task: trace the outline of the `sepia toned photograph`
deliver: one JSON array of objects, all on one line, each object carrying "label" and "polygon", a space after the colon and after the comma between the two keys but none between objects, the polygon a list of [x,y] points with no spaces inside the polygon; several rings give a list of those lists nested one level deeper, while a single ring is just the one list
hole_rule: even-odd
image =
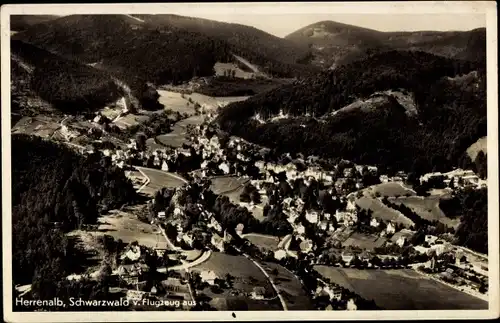
[{"label": "sepia toned photograph", "polygon": [[2,185],[4,320],[11,322],[205,320],[405,318],[493,318],[499,316],[498,139],[496,3],[492,2],[278,3],[211,3],[75,5],[2,5]]}]

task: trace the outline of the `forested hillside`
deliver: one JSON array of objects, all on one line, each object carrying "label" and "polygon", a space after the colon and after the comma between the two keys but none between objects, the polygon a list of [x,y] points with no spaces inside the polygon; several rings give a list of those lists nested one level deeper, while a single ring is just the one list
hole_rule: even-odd
[{"label": "forested hillside", "polygon": [[165,14],[160,14],[156,15],[133,15],[156,27],[171,28],[173,27],[203,34],[209,37],[226,42],[230,45],[232,52],[243,57],[262,68],[264,72],[275,76],[284,77],[298,76],[310,73],[317,70],[301,63],[307,62],[311,53],[307,46],[293,42],[289,40],[277,37],[256,28],[239,24],[227,23],[206,19]]},{"label": "forested hillside", "polygon": [[[296,82],[253,97],[246,101],[232,104],[220,114],[219,123],[224,130],[252,141],[286,152],[301,152],[328,157],[340,157],[363,163],[384,165],[406,170],[417,169],[421,171],[443,170],[457,164],[468,146],[486,134],[485,68],[482,64],[450,59],[421,52],[392,51],[372,56],[306,80]],[[408,116],[397,101],[389,99],[377,109],[371,109],[369,114],[361,109],[336,115],[333,112],[361,98],[366,98],[379,91],[400,89],[413,94],[417,108],[417,116]],[[289,118],[261,123],[254,119],[257,114],[264,120],[278,115],[280,111]],[[454,77],[470,73],[469,77]]]},{"label": "forested hillside", "polygon": [[132,203],[138,199],[134,187],[121,170],[111,165],[111,161],[96,154],[88,157],[84,157],[63,146],[33,136],[21,135],[12,135],[12,226],[13,278],[16,283],[29,283],[42,267],[51,266],[55,276],[61,276],[70,273],[74,266],[73,259],[78,256],[71,243],[63,233],[76,228],[85,223],[95,223],[100,212],[128,203]]},{"label": "forested hillside", "polygon": [[[176,21],[165,23],[164,19],[158,19],[163,23],[143,21],[124,15],[72,15],[39,24],[13,37],[86,64],[93,64],[97,67],[109,71],[128,84],[135,96],[139,98],[144,95],[146,83],[160,84],[177,83],[189,80],[195,76],[210,76],[214,74],[213,66],[217,62],[231,62],[235,60],[233,54],[239,54],[263,68],[264,72],[279,76],[295,76],[297,71],[311,72],[307,66],[292,64],[280,60],[296,49],[286,41],[282,41],[292,47],[291,52],[280,48],[280,44],[274,44],[274,53],[282,53],[281,58],[274,54],[258,52],[262,48],[268,48],[272,42],[267,38],[267,45],[263,47],[257,44],[262,34],[274,39],[272,35],[245,27],[253,32],[231,38],[234,45],[226,39],[232,30],[223,24],[220,33],[213,29],[208,28],[203,34],[195,25],[185,25]],[[295,56],[300,56],[304,53],[299,51]],[[212,37],[215,33],[219,37]]]},{"label": "forested hillside", "polygon": [[[102,107],[107,103],[114,101],[122,95],[121,91],[113,81],[110,75],[102,71],[56,55],[32,45],[18,40],[11,40],[12,79],[20,91],[14,91],[15,97],[23,92],[19,87],[24,87],[25,95],[29,90],[44,100],[50,103],[56,108],[66,113],[79,113],[90,110],[95,110]],[[17,110],[15,105],[12,110]]]},{"label": "forested hillside", "polygon": [[384,32],[331,21],[322,21],[304,27],[284,37],[300,45],[310,47],[312,52],[311,63],[323,67],[337,67],[358,60],[363,59],[372,54],[395,50],[404,50],[421,51],[445,57],[477,61],[486,59],[486,28],[480,28],[469,31],[452,31],[448,32],[432,31],[398,32]]},{"label": "forested hillside", "polygon": [[124,15],[72,15],[36,25],[21,33],[14,35],[13,37],[73,60],[76,60],[83,64],[93,64],[97,68],[104,70],[116,77],[128,86],[141,103],[150,103],[151,98],[154,102],[154,95],[148,91],[147,82],[157,84],[176,83],[189,80],[194,76],[205,76],[214,75],[213,67],[216,61],[227,61],[231,59],[228,45],[220,41],[214,40],[199,34],[173,28],[161,30],[141,23]]},{"label": "forested hillside", "polygon": [[440,202],[440,207],[448,216],[460,217],[460,224],[455,234],[459,244],[484,254],[488,254],[488,190],[485,188],[478,190],[468,189],[457,192],[451,199],[444,200]]}]

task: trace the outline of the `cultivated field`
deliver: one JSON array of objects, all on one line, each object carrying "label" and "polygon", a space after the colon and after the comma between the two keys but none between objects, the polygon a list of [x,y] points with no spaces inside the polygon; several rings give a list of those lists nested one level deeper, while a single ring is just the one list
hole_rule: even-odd
[{"label": "cultivated field", "polygon": [[415,196],[409,197],[402,197],[391,199],[390,198],[391,202],[398,204],[403,204],[410,208],[422,218],[427,220],[432,221],[436,220],[448,226],[452,227],[456,227],[460,222],[460,218],[452,219],[448,218],[439,207],[439,201],[442,196],[436,195],[432,195],[427,197],[419,197]]},{"label": "cultivated field", "polygon": [[336,283],[355,292],[365,299],[373,299],[377,305],[382,307],[387,310],[438,310],[471,309],[487,309],[489,305],[485,301],[454,289],[436,281],[425,277],[410,269],[378,270],[364,270],[337,268],[325,266],[315,266],[316,270]]},{"label": "cultivated field", "polygon": [[164,187],[173,188],[181,186],[185,184],[185,180],[184,180],[179,176],[175,174],[166,172],[161,170],[141,167],[136,167],[149,178],[150,182],[143,188],[141,192],[152,196],[159,190]]},{"label": "cultivated field", "polygon": [[402,224],[408,227],[412,226],[413,222],[402,214],[394,209],[390,208],[385,205],[378,199],[364,196],[356,200],[356,204],[363,209],[371,209],[373,212],[373,217],[387,221],[391,221]]},{"label": "cultivated field", "polygon": [[408,195],[412,196],[416,195],[414,191],[404,187],[401,183],[395,182],[386,182],[388,183],[383,183],[376,185],[368,187],[363,191],[369,195],[373,196],[378,193],[379,193],[381,197],[388,196],[386,197],[399,196],[404,196]]},{"label": "cultivated field", "polygon": [[152,248],[167,248],[166,241],[158,228],[150,224],[140,221],[134,213],[134,208],[129,212],[114,210],[110,212],[110,214],[102,216],[98,219],[99,226],[97,231],[72,231],[72,235],[88,236],[96,237],[104,235],[109,235],[116,239],[114,240],[120,239],[125,243],[130,243],[136,241],[141,245]]}]

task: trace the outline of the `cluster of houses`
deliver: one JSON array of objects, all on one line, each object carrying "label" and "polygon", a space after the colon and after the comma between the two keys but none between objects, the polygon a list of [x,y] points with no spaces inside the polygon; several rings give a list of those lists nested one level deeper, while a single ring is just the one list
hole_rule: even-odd
[{"label": "cluster of houses", "polygon": [[470,187],[479,189],[482,188],[487,187],[487,180],[482,179],[476,174],[471,170],[456,169],[449,172],[443,173],[439,172],[429,173],[424,175],[420,177],[420,183],[426,182],[433,178],[443,178],[443,182],[446,186],[461,187]]}]

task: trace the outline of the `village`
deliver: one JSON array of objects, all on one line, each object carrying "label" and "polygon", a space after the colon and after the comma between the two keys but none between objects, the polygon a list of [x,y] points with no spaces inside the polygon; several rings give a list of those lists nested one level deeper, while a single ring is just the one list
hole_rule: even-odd
[{"label": "village", "polygon": [[[109,274],[116,279],[115,293],[125,293],[127,299],[148,306],[177,309],[203,308],[208,302],[198,302],[201,291],[209,289],[216,294],[224,290],[231,290],[231,295],[258,300],[276,297],[277,291],[270,292],[261,286],[245,291],[234,289],[231,275],[221,276],[213,270],[196,270],[196,266],[210,258],[213,253],[235,253],[235,240],[244,240],[250,257],[280,264],[285,267],[294,261],[305,261],[314,267],[324,265],[342,268],[355,268],[360,270],[409,268],[459,290],[483,299],[487,299],[487,258],[474,256],[472,251],[454,245],[449,233],[453,228],[442,226],[439,221],[426,221],[423,226],[418,220],[419,216],[393,209],[391,205],[399,199],[420,197],[406,184],[409,175],[401,172],[385,175],[375,166],[355,164],[344,159],[334,163],[300,155],[277,155],[268,149],[251,144],[239,138],[225,136],[211,125],[217,113],[198,105],[197,115],[203,117],[200,123],[186,126],[185,143],[176,147],[152,147],[131,137],[126,146],[104,145],[98,131],[94,142],[99,144],[78,147],[87,155],[100,151],[104,159],[125,170],[141,189],[149,185],[153,187],[150,196],[154,197],[163,186],[168,188],[172,199],[160,210],[155,209],[156,198],[149,203],[153,210],[149,218],[151,225],[157,226],[166,240],[170,248],[151,250],[136,243],[127,246]],[[246,223],[241,223],[231,228],[220,222],[213,209],[203,204],[210,197],[201,192],[194,211],[182,202],[187,191],[208,185],[221,195],[226,195],[235,207],[246,210],[265,226],[274,221],[279,230],[275,232],[250,232]],[[325,277],[318,277],[309,293],[317,306],[329,310],[341,308],[350,310],[357,309],[354,301],[339,284],[325,281]],[[471,170],[456,169],[447,173],[425,174],[419,178],[420,183],[439,182],[439,188],[448,194],[467,187],[478,189],[486,186],[486,181],[481,179]],[[152,178],[143,172],[148,169],[155,169],[182,180],[172,186]],[[64,136],[63,141],[69,142],[79,134],[62,120],[60,133]],[[246,239],[252,235],[262,235],[262,240],[277,239],[277,243],[270,248],[257,239]],[[232,187],[213,187],[221,178],[235,179]],[[197,214],[196,224],[186,225],[186,213]],[[104,116],[98,115],[91,122],[100,130]],[[187,260],[184,252],[197,252],[197,257]],[[92,279],[101,277],[103,269],[90,274]],[[130,112],[124,110],[115,120]],[[138,171],[144,176],[131,176]],[[327,301],[318,301],[326,297]]]}]

